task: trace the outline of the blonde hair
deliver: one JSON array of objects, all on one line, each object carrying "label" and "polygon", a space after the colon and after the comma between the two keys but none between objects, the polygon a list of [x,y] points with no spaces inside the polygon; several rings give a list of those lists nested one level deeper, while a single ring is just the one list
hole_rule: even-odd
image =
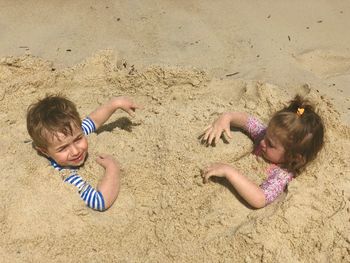
[{"label": "blonde hair", "polygon": [[321,117],[315,112],[315,108],[310,102],[299,95],[295,95],[297,96],[292,100],[288,106],[275,113],[269,123],[268,128],[269,131],[277,136],[285,150],[285,161],[283,165],[289,171],[297,174],[311,161],[316,158],[317,154],[323,146],[324,142],[324,131],[325,129]]},{"label": "blonde hair", "polygon": [[77,125],[77,127],[81,127],[81,120],[76,108],[75,104],[63,96],[61,95],[47,95],[46,97],[29,106],[27,112],[27,130],[33,141],[34,146],[44,148],[46,149],[48,145],[48,140],[47,136],[49,132],[52,136],[57,136],[57,133],[62,133],[65,135],[72,134],[72,125]]}]

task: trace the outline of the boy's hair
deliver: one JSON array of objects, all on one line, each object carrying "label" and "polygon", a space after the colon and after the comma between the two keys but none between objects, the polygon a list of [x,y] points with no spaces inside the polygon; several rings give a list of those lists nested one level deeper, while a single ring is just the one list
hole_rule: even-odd
[{"label": "boy's hair", "polygon": [[313,105],[307,100],[298,95],[288,104],[290,105],[275,113],[269,123],[268,129],[278,137],[285,150],[285,161],[284,165],[287,170],[294,173],[299,173],[306,165],[308,163],[314,159],[323,146],[324,142],[324,126],[321,117],[316,113]]},{"label": "boy's hair", "polygon": [[72,134],[72,125],[77,125],[77,127],[81,127],[81,119],[74,103],[70,101],[62,95],[47,95],[46,97],[29,106],[27,112],[27,129],[29,134],[33,140],[34,147],[40,147],[46,149],[48,145],[48,135],[57,136],[57,133],[62,133],[65,135]]}]

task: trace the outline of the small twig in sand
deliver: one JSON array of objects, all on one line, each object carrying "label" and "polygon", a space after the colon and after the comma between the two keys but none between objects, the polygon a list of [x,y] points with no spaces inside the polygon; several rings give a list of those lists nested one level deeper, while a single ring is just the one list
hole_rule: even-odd
[{"label": "small twig in sand", "polygon": [[228,77],[233,76],[239,74],[239,72],[233,72],[235,73],[227,74],[226,77]]}]

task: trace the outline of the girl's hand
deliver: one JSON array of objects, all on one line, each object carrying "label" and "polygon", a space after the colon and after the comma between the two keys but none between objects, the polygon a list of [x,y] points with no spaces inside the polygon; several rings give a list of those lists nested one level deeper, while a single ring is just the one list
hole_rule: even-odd
[{"label": "girl's hand", "polygon": [[231,139],[232,137],[230,129],[231,117],[230,113],[224,113],[216,120],[203,131],[203,135],[201,137],[201,142],[210,145],[211,145],[213,141],[216,145],[217,144],[220,138],[223,133],[225,134]]},{"label": "girl's hand", "polygon": [[141,109],[142,107],[136,104],[129,98],[124,96],[119,96],[121,97],[116,97],[112,98],[113,104],[116,105],[116,108],[119,108],[126,112],[131,116],[133,117],[136,109]]},{"label": "girl's hand", "polygon": [[209,166],[203,169],[201,175],[203,177],[204,183],[206,183],[208,182],[210,177],[214,176],[221,177],[226,177],[230,172],[234,170],[234,168],[227,164],[221,163],[214,163]]}]

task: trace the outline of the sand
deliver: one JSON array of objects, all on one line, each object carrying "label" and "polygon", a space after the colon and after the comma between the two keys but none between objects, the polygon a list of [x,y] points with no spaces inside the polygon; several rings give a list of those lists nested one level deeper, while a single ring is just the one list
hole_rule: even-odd
[{"label": "sand", "polygon": [[[122,18],[116,22],[133,21],[119,32],[124,38],[111,48],[96,37],[95,45],[82,45],[82,52],[70,57],[65,53],[73,54],[74,50],[52,55],[48,43],[37,44],[30,34],[29,25],[23,28],[22,42],[30,48],[20,55],[3,43],[0,47],[2,58],[0,62],[1,137],[0,158],[1,173],[0,254],[3,262],[272,262],[350,262],[350,192],[349,165],[350,129],[348,124],[350,60],[349,51],[343,44],[347,37],[341,29],[350,23],[345,17],[350,5],[338,2],[332,5],[325,1],[317,2],[318,13],[311,16],[312,23],[303,16],[310,11],[301,12],[298,3],[289,5],[290,13],[285,15],[280,4],[237,3],[237,16],[225,24],[222,17],[231,17],[226,7],[234,8],[233,3],[223,2],[217,5],[205,1],[198,6],[187,2],[165,3],[156,8],[144,8],[147,2],[136,8],[134,17],[127,3],[121,4],[123,8],[113,19]],[[216,180],[204,185],[200,176],[200,169],[211,162],[220,161],[232,164],[258,183],[264,179],[265,163],[251,155],[252,143],[246,136],[238,132],[233,132],[233,138],[228,144],[221,141],[216,147],[204,147],[197,139],[203,129],[221,113],[230,110],[247,111],[267,122],[272,113],[288,102],[297,93],[304,95],[315,103],[326,124],[326,144],[316,160],[297,178],[290,183],[288,191],[272,204],[260,210],[251,209],[245,205],[225,180]],[[122,164],[121,193],[112,208],[103,213],[95,212],[85,207],[73,188],[62,182],[56,171],[32,149],[25,122],[26,109],[32,102],[48,93],[63,93],[77,104],[80,115],[85,116],[112,96],[127,95],[145,107],[132,118],[122,111],[117,111],[99,132],[89,136],[89,158],[80,173],[93,184],[97,183],[104,170],[93,159],[99,153],[110,153]],[[68,13],[66,22],[81,9],[90,25],[93,14],[112,14],[119,6],[111,2],[107,4],[93,3],[89,6],[77,0],[78,4],[62,5]],[[6,16],[12,18],[25,14],[25,5],[16,9],[10,4],[2,4],[4,8],[17,11]],[[260,22],[277,20],[270,32],[261,33],[252,29],[260,23],[263,30],[272,26]],[[171,33],[180,26],[177,19],[182,19],[182,27],[188,31],[177,38]],[[114,26],[100,26],[103,21],[95,20],[97,29],[103,28],[108,37]],[[45,10],[55,16],[60,6],[48,5]],[[203,44],[206,34],[213,33],[212,28],[222,27]],[[283,41],[277,40],[280,32],[288,28],[291,33],[285,33]],[[223,37],[231,25],[238,33]],[[127,38],[137,46],[125,44],[127,29],[133,33]],[[278,55],[275,50],[277,46],[288,50]],[[154,24],[160,26],[155,30],[163,33],[154,38]],[[308,39],[306,31],[312,29],[315,34]],[[222,51],[214,54],[208,45]],[[47,26],[54,19],[46,16]],[[172,22],[163,26],[161,22],[167,19]],[[40,29],[48,36],[53,31]],[[133,28],[143,22],[144,28]],[[318,44],[310,43],[317,36]],[[323,37],[326,31],[333,37]],[[31,15],[41,9],[32,9]],[[15,42],[8,36],[8,43]]]}]

